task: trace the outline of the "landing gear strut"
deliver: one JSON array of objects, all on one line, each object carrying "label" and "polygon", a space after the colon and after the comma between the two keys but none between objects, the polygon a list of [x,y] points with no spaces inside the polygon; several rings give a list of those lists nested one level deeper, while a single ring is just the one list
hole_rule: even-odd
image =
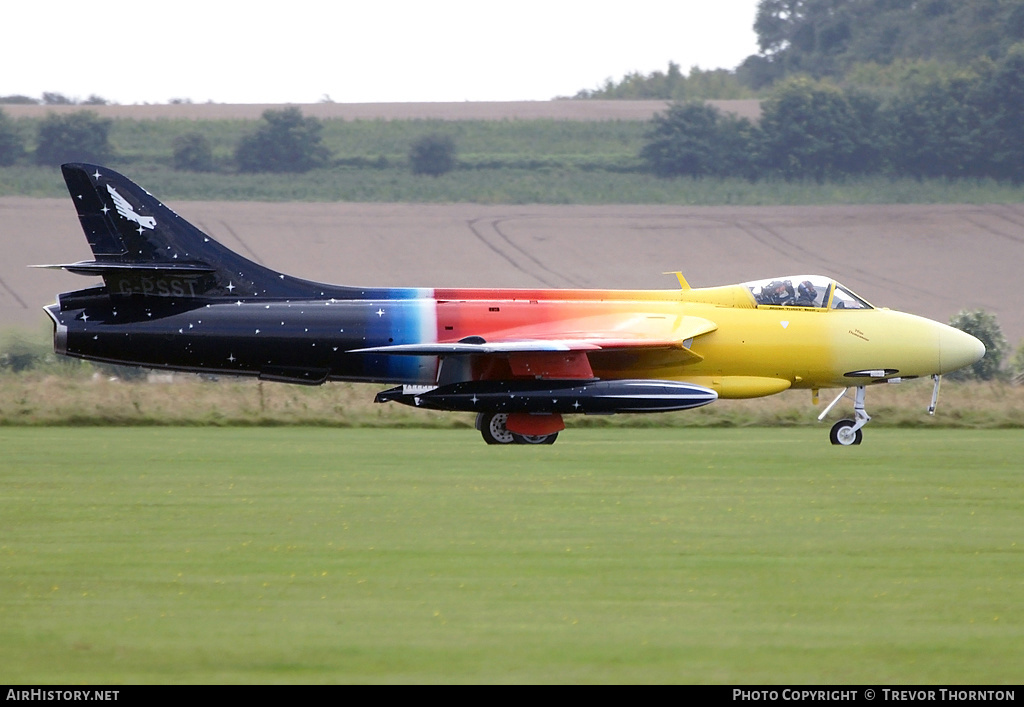
[{"label": "landing gear strut", "polygon": [[[836,423],[830,430],[830,440],[833,445],[849,446],[861,444],[863,437],[862,429],[871,419],[865,409],[865,398],[866,390],[864,386],[858,386],[856,389],[854,406],[855,420],[844,419]],[[819,417],[819,421],[823,419],[839,401],[845,397],[850,388],[846,388],[833,402],[829,404]]]},{"label": "landing gear strut", "polygon": [[481,413],[477,414],[476,426],[486,443],[502,445],[509,444],[530,444],[534,445],[553,444],[558,436],[557,432],[544,435],[522,435],[508,431],[507,424],[509,415],[505,413]]}]

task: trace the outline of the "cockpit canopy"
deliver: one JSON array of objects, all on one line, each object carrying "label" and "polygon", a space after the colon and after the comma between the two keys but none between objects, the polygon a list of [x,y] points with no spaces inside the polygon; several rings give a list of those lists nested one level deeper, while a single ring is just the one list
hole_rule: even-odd
[{"label": "cockpit canopy", "polygon": [[848,289],[831,279],[817,275],[803,275],[777,278],[742,283],[750,291],[758,306],[787,306],[829,309],[872,309],[871,305]]}]

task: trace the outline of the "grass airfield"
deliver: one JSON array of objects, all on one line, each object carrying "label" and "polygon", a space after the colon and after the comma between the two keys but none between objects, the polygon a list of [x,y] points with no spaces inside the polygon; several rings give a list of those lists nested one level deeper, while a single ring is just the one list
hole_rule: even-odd
[{"label": "grass airfield", "polygon": [[472,430],[156,427],[152,428],[0,428],[0,673],[8,683],[629,682],[766,683],[1020,683],[1024,661],[1024,489],[1020,460],[1024,442],[1020,430],[868,430],[860,448],[833,448],[824,429],[570,429],[554,447],[487,448]]}]

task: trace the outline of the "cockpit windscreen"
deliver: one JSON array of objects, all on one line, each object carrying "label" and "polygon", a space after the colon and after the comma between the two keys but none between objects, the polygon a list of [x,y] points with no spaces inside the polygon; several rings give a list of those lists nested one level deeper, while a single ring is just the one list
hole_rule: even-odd
[{"label": "cockpit windscreen", "polygon": [[758,305],[805,307],[809,308],[856,309],[871,309],[871,305],[832,279],[814,275],[808,276],[794,276],[743,283],[750,291]]}]

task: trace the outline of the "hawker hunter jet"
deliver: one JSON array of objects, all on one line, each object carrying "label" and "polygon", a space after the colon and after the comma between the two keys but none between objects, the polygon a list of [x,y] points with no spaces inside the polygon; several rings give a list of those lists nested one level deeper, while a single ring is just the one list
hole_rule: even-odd
[{"label": "hawker hunter jet", "polygon": [[866,386],[932,375],[937,395],[939,376],[979,361],[986,349],[975,337],[939,323],[901,312],[877,308],[831,278],[806,274],[710,288],[691,288],[680,274],[678,290],[431,289],[354,287],[323,284],[280,274],[232,252],[174,213],[146,191],[113,170],[89,164],[65,164],[62,172],[95,259],[52,267],[102,279],[104,284],[62,294],[45,310],[55,325],[54,348],[60,354],[101,362],[310,385],[336,380],[392,384],[375,399],[427,409],[477,413],[477,427],[489,444],[546,444],[554,442],[566,415],[664,412],[704,406],[720,398],[754,398],[793,389],[845,388],[822,417],[854,387],[854,418],[841,420],[830,430],[832,444],[859,444],[869,418],[864,405]]}]

